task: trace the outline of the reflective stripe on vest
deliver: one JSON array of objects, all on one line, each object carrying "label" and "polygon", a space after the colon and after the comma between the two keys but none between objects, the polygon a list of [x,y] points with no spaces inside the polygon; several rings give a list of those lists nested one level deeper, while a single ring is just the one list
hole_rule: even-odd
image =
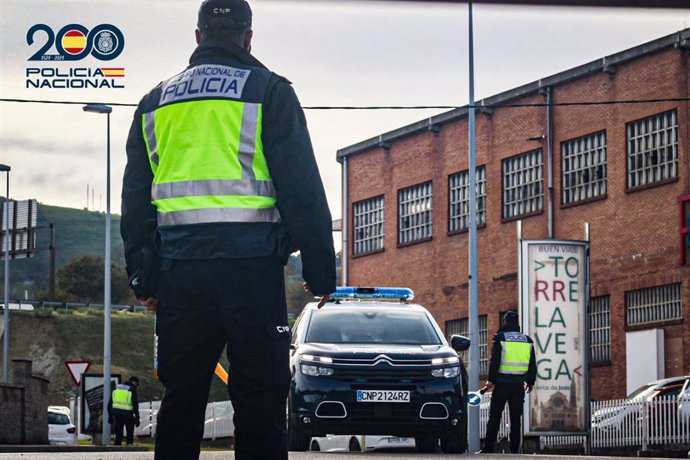
[{"label": "reflective stripe on vest", "polygon": [[261,139],[262,104],[244,102],[213,93],[217,99],[191,100],[187,93],[179,91],[180,95],[169,89],[173,82],[179,89],[187,80],[189,88],[215,89],[217,82],[204,83],[208,78],[204,72],[217,72],[232,68],[220,66],[203,66],[186,72],[164,85],[160,102],[174,101],[142,116],[142,126],[154,178],[152,186],[152,203],[158,208],[158,225],[180,225],[223,222],[281,222],[276,206],[276,194],[264,155]]},{"label": "reflective stripe on vest", "polygon": [[128,385],[119,384],[115,389],[112,394],[112,406],[114,409],[127,410],[133,410],[132,397],[132,393]]},{"label": "reflective stripe on vest", "polygon": [[501,342],[502,349],[501,360],[498,372],[501,374],[522,375],[527,373],[529,366],[531,351],[531,344],[529,343],[526,335],[518,332],[506,332],[504,335],[505,340]]}]

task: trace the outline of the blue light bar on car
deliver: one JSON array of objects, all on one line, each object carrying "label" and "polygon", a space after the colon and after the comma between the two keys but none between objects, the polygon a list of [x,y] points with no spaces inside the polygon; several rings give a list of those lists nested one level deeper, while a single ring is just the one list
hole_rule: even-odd
[{"label": "blue light bar on car", "polygon": [[357,299],[393,299],[405,301],[414,299],[414,294],[412,290],[408,288],[396,287],[337,287],[335,292],[331,296],[331,298],[336,300]]}]

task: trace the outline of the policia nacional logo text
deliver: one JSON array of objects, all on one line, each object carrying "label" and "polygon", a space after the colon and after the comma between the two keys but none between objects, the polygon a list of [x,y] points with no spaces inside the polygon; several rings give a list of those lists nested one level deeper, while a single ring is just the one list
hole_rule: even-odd
[{"label": "policia nacional logo text", "polygon": [[161,105],[170,102],[193,98],[215,96],[223,96],[233,98],[237,98],[242,94],[244,86],[251,72],[248,70],[216,65],[203,65],[186,71],[168,81],[163,87],[160,101]]},{"label": "policia nacional logo text", "polygon": [[[36,24],[27,31],[26,42],[30,46],[38,42],[38,50],[27,60],[31,61],[54,62],[78,61],[90,56],[102,61],[111,61],[120,55],[124,48],[124,36],[118,28],[110,24],[101,24],[90,30],[79,24],[68,24],[55,33],[52,28],[45,24]],[[55,89],[111,88],[116,89],[124,88],[125,67],[71,67],[51,65],[46,67],[26,67],[26,88]],[[54,47],[55,53],[49,53]]]}]

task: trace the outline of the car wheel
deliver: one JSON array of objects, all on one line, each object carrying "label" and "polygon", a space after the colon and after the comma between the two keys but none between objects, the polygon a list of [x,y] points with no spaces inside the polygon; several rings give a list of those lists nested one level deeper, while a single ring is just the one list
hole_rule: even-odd
[{"label": "car wheel", "polygon": [[361,451],[361,447],[359,442],[356,438],[352,437],[349,442],[348,451],[353,452],[359,452]]},{"label": "car wheel", "polygon": [[293,417],[289,417],[288,428],[288,450],[291,451],[305,452],[309,448],[310,444],[311,437],[303,434],[302,430],[299,424],[293,421]]},{"label": "car wheel", "polygon": [[313,452],[319,452],[320,450],[320,446],[318,442],[319,441],[313,440],[311,442],[310,448],[309,450]]},{"label": "car wheel", "polygon": [[458,424],[456,433],[449,437],[441,438],[441,450],[445,453],[464,453],[467,449],[467,418],[466,416],[462,418]]},{"label": "car wheel", "polygon": [[415,441],[416,447],[418,452],[423,453],[433,453],[438,450],[439,438],[431,436],[423,436],[419,437],[415,437]]}]

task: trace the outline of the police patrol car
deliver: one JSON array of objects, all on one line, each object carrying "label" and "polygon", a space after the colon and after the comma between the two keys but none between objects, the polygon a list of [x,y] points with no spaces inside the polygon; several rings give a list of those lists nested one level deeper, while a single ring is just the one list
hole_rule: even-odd
[{"label": "police patrol car", "polygon": [[467,380],[465,367],[456,352],[469,349],[469,340],[461,336],[452,336],[450,346],[429,312],[422,306],[408,303],[414,296],[408,288],[367,288],[339,287],[329,302],[319,310],[315,302],[307,305],[295,323],[291,348],[292,379],[288,403],[288,442],[290,451],[308,450],[310,438],[330,434],[392,435],[402,437],[414,437],[418,452],[438,451],[439,441],[443,452],[463,453],[467,446]]}]

